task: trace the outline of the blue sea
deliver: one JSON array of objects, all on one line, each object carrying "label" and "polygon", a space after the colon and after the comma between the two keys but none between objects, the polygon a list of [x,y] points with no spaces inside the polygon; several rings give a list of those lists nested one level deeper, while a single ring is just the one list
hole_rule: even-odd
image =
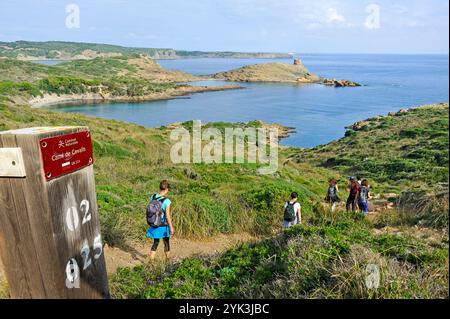
[{"label": "blue sea", "polygon": [[[258,119],[271,123],[277,123],[295,128],[296,132],[282,142],[286,145],[301,147],[311,147],[329,142],[342,137],[345,132],[345,127],[359,120],[409,107],[432,103],[449,102],[449,55],[346,55],[304,54],[299,56],[307,68],[323,77],[353,80],[365,86],[357,88],[337,88],[318,85],[306,85],[263,83],[240,83],[245,89],[239,90],[194,94],[186,98],[155,102],[104,104],[54,107],[55,110],[66,112],[77,112],[92,116],[131,122],[149,127],[158,127],[172,123],[196,119],[205,122],[217,121],[244,122]],[[184,60],[163,60],[157,61],[165,68],[184,71],[198,75],[211,74],[251,64],[274,62],[293,63],[291,59],[186,59]],[[221,81],[206,81],[197,84],[218,85],[229,84]]]}]

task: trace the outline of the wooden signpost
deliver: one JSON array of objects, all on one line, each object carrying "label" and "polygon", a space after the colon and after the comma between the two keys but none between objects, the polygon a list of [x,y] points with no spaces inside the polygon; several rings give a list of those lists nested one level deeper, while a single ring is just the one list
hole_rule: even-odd
[{"label": "wooden signpost", "polygon": [[50,128],[34,128],[0,132],[0,254],[10,289],[11,298],[109,298],[107,275],[98,215],[93,168],[92,146],[90,132],[87,127],[54,127]]}]

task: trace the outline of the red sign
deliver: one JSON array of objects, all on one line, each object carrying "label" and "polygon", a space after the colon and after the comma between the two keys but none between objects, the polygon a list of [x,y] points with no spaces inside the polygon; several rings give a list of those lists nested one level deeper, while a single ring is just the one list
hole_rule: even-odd
[{"label": "red sign", "polygon": [[45,177],[47,181],[51,180],[63,175],[76,171],[93,164],[93,156],[91,136],[89,130],[75,133],[42,139],[40,141],[40,147],[43,163]]}]

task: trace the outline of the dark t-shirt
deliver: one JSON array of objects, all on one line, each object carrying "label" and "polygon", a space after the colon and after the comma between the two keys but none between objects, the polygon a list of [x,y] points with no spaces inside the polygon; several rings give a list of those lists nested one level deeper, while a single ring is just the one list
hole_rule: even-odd
[{"label": "dark t-shirt", "polygon": [[349,197],[353,199],[355,199],[360,189],[360,185],[357,183],[355,183],[355,184],[351,186]]}]

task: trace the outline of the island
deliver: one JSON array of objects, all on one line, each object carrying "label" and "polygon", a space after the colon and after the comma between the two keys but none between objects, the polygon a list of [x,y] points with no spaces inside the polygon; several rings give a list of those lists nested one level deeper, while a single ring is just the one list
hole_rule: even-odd
[{"label": "island", "polygon": [[309,84],[314,83],[323,84],[328,86],[341,87],[356,87],[361,86],[360,84],[349,80],[341,80],[321,78],[321,77],[309,71],[300,59],[295,59],[293,64],[282,63],[278,62],[262,64],[258,64],[246,66],[236,69],[230,71],[222,72],[212,75],[214,79],[238,82],[271,82],[288,83]]}]

